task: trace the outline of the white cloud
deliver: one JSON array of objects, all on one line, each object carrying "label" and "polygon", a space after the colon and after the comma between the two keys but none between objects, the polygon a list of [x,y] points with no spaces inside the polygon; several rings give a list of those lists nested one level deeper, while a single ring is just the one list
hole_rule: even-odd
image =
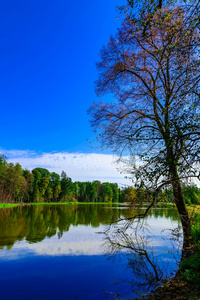
[{"label": "white cloud", "polygon": [[8,158],[8,162],[16,163],[18,162],[24,168],[31,170],[37,167],[47,168],[51,172],[55,172],[59,174],[64,170],[67,174],[67,176],[71,177],[73,181],[88,181],[99,180],[102,182],[115,182],[121,184],[131,185],[130,181],[124,178],[125,175],[120,173],[117,169],[118,165],[115,163],[116,159],[113,155],[107,154],[85,153],[71,153],[65,152],[47,153],[43,153],[39,154],[33,151],[27,150],[7,150],[1,149],[0,153],[6,155]]}]

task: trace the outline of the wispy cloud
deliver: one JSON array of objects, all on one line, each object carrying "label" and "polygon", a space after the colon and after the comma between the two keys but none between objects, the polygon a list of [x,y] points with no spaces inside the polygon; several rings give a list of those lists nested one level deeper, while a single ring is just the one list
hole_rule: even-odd
[{"label": "wispy cloud", "polygon": [[33,151],[27,150],[8,150],[0,149],[0,153],[6,155],[8,158],[8,162],[17,163],[17,162],[21,164],[23,168],[31,170],[37,167],[41,167],[46,168],[51,172],[55,172],[59,174],[64,170],[67,174],[74,181],[88,181],[99,180],[102,182],[115,182],[121,184],[126,184],[130,186],[131,182],[123,177],[126,175],[120,173],[117,169],[119,166],[116,162],[116,158],[112,155],[107,154],[85,153],[70,153],[66,152],[44,153],[37,153]]}]

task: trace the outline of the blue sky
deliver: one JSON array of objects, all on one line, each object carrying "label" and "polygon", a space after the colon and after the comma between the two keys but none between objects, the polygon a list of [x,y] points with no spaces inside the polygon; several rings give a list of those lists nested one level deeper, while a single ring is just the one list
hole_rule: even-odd
[{"label": "blue sky", "polygon": [[[49,155],[64,153],[69,156],[75,154],[81,157],[96,154],[101,165],[101,159],[107,155],[111,158],[109,151],[102,152],[100,148],[92,148],[87,139],[92,140],[93,136],[86,111],[92,103],[98,100],[94,91],[94,82],[97,78],[97,73],[95,65],[99,58],[99,52],[102,46],[108,42],[110,35],[116,32],[117,27],[120,27],[121,21],[115,7],[126,2],[123,0],[79,1],[65,0],[53,1],[49,0],[19,1],[8,1],[0,1],[0,60],[1,64],[0,81],[1,116],[0,120],[1,130],[0,153],[7,154],[9,161],[18,161],[26,168],[33,168],[31,160],[38,157],[43,158]],[[40,162],[40,166],[46,166],[45,160]],[[52,167],[54,162],[48,161],[48,166]],[[29,159],[26,163],[22,162],[25,158]],[[87,179],[83,174],[82,180]],[[62,168],[62,160],[59,167]],[[76,180],[76,175],[72,179]]]}]

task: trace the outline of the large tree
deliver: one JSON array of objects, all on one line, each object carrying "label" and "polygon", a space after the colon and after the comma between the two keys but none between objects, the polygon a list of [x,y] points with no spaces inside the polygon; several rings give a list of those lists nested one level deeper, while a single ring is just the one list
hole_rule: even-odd
[{"label": "large tree", "polygon": [[135,161],[131,165],[131,171],[133,179],[140,187],[150,188],[153,196],[151,205],[153,205],[158,191],[165,185],[172,185],[176,205],[179,211],[185,238],[190,235],[190,223],[184,200],[180,181],[187,177],[198,176],[195,165],[199,160],[199,140],[200,136],[199,109],[199,77],[200,65],[198,48],[199,42],[199,32],[195,26],[188,26],[185,21],[186,14],[183,8],[176,7],[172,8],[167,7],[155,11],[151,19],[151,23],[144,35],[144,30],[137,21],[128,16],[115,36],[111,37],[108,45],[103,47],[101,51],[101,59],[97,66],[99,76],[96,85],[97,95],[101,96],[109,92],[114,96],[112,103],[96,103],[91,107],[89,112],[92,117],[91,124],[99,134],[98,136],[103,146],[111,147],[116,152],[120,154],[128,151],[134,154]]}]

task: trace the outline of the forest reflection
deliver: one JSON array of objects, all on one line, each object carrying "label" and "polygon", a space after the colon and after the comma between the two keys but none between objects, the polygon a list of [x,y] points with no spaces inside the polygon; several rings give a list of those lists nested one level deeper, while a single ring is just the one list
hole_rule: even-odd
[{"label": "forest reflection", "polygon": [[[177,211],[173,209],[158,208],[151,211],[145,219],[133,220],[130,218],[141,212],[137,208],[120,205],[109,204],[91,205],[47,205],[25,206],[3,209],[0,210],[0,248],[4,249],[1,262],[5,262],[6,270],[9,253],[11,253],[10,259],[34,255],[37,257],[49,257],[50,261],[58,254],[63,263],[57,265],[53,273],[59,278],[62,265],[66,264],[64,275],[65,281],[73,276],[69,270],[78,270],[74,261],[81,263],[84,256],[85,268],[82,269],[87,273],[87,269],[91,266],[95,276],[105,277],[105,270],[113,278],[112,285],[107,284],[107,278],[104,283],[98,278],[95,288],[100,288],[101,292],[104,292],[107,299],[111,299],[111,294],[114,298],[118,294],[137,296],[136,290],[144,294],[155,288],[165,278],[171,276],[171,274],[177,267],[176,262],[180,260],[181,238],[179,235],[172,235],[170,230],[176,228],[179,223]],[[55,238],[38,245],[35,245],[43,240],[55,236]],[[93,267],[100,259],[101,263],[95,271]],[[26,265],[26,260],[21,260],[20,265]],[[75,272],[73,280],[79,280]],[[25,243],[16,244],[22,240],[27,241]],[[80,275],[81,283],[83,280],[82,274]],[[46,278],[47,274],[45,273],[42,278]],[[38,262],[45,262],[45,259]],[[22,256],[19,255],[21,250]],[[180,244],[177,244],[177,239]],[[107,289],[102,289],[107,286]],[[76,256],[75,260],[72,259]]]},{"label": "forest reflection", "polygon": [[[36,243],[41,241],[47,237],[51,237],[57,234],[58,238],[62,237],[63,233],[68,231],[71,225],[75,226],[82,225],[94,227],[98,227],[101,225],[108,225],[115,222],[121,218],[129,218],[135,215],[138,209],[130,208],[125,206],[111,205],[74,205],[56,205],[54,206],[50,205],[26,206],[2,209],[0,211],[0,247],[12,248],[16,241],[24,239],[28,242],[32,243]],[[177,213],[172,209],[159,208],[154,210],[149,213],[149,217],[152,216],[155,218],[161,217],[168,218],[175,221],[178,219]]]}]

